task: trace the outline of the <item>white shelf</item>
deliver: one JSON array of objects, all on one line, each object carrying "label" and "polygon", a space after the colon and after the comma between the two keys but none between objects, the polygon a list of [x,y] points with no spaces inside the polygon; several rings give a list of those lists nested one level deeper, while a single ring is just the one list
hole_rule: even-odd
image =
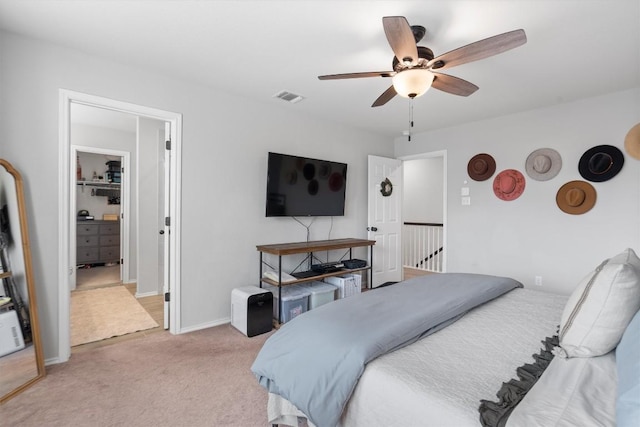
[{"label": "white shelf", "polygon": [[101,181],[77,181],[77,185],[96,187],[115,188],[120,188],[121,184],[122,183],[99,182]]}]

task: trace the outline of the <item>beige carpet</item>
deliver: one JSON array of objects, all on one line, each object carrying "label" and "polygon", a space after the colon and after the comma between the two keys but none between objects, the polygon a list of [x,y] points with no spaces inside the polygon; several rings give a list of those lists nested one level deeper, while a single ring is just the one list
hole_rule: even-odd
[{"label": "beige carpet", "polygon": [[75,291],[71,293],[71,345],[74,346],[148,329],[159,326],[134,297],[124,286],[109,287],[82,291]]},{"label": "beige carpet", "polygon": [[165,331],[73,354],[67,363],[47,366],[47,377],[0,406],[0,425],[22,427],[208,427],[270,427],[267,418],[267,392],[258,383],[250,368],[260,348],[271,333],[248,338],[228,324],[180,335],[173,335]]}]

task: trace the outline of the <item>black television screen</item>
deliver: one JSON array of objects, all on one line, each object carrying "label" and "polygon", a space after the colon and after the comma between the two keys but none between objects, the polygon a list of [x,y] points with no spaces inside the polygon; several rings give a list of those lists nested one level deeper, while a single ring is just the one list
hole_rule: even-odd
[{"label": "black television screen", "polygon": [[344,216],[347,169],[348,164],[269,152],[268,157],[266,203],[266,217],[283,216]]}]

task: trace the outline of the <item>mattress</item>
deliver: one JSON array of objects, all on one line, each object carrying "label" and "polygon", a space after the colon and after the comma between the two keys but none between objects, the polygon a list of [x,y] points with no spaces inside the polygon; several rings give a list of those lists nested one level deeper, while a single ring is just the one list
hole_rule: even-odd
[{"label": "mattress", "polygon": [[[544,337],[555,335],[567,297],[528,289],[519,288],[470,311],[454,324],[411,345],[380,357],[368,364],[342,416],[341,425],[351,427],[380,425],[391,426],[397,425],[452,426],[459,427],[480,425],[478,409],[481,399],[493,400],[502,383],[516,376],[516,367],[533,361],[532,355],[540,350]],[[295,415],[302,415],[293,405],[277,395],[270,394],[268,409],[270,423],[279,422],[294,425]]]},{"label": "mattress", "polygon": [[478,407],[481,399],[496,400],[495,395],[502,383],[516,376],[516,367],[533,361],[532,355],[542,348],[541,340],[556,333],[567,297],[523,288],[514,290],[467,313],[464,317],[448,327],[407,347],[381,357],[368,364],[342,417],[342,424],[346,426],[397,425],[412,425],[455,426],[479,426]]}]

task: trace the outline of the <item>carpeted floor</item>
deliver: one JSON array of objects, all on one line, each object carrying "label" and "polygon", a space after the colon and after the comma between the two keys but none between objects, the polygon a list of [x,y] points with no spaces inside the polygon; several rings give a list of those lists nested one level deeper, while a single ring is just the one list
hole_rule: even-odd
[{"label": "carpeted floor", "polygon": [[250,371],[250,367],[263,343],[273,332],[248,338],[228,324],[177,336],[166,332],[161,332],[130,341],[126,341],[73,355],[68,363],[47,367],[47,377],[0,406],[0,424],[8,426],[34,427],[81,426],[147,426],[151,427],[176,426],[267,427],[267,394]]},{"label": "carpeted floor", "polygon": [[123,286],[110,287],[80,291],[71,292],[71,345],[74,346],[156,327],[159,326],[130,292]]}]

